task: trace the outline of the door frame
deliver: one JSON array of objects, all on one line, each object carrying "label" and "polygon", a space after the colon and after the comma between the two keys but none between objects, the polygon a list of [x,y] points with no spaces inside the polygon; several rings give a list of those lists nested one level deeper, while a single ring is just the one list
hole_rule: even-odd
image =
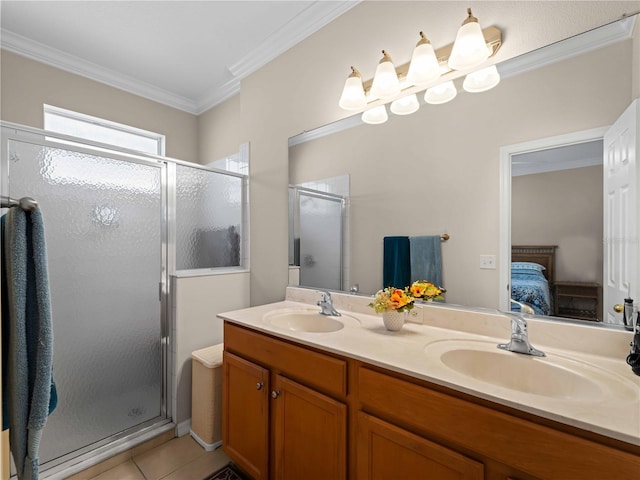
[{"label": "door frame", "polygon": [[511,167],[512,157],[516,155],[554,148],[584,143],[592,141],[603,140],[605,133],[610,126],[602,127],[534,140],[506,146],[500,148],[500,191],[499,200],[500,204],[499,227],[499,273],[498,277],[499,297],[499,309],[503,311],[511,311],[510,302],[511,280],[510,272],[511,266],[511,209],[512,175]]}]

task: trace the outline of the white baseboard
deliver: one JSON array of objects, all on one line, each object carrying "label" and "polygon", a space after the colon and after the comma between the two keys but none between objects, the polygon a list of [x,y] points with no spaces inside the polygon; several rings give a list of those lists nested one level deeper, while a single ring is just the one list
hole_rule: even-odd
[{"label": "white baseboard", "polygon": [[211,444],[206,442],[202,439],[192,430],[191,429],[190,434],[206,451],[212,451],[221,446],[222,444],[222,440],[218,441]]}]

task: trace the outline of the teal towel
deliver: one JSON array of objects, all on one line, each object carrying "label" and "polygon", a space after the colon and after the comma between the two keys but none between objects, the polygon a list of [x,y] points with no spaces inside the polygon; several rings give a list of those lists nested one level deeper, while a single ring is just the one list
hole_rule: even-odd
[{"label": "teal towel", "polygon": [[443,286],[442,284],[441,261],[441,239],[439,235],[431,236],[413,236],[409,238],[410,244],[410,255],[411,281],[425,280],[439,287]]},{"label": "teal towel", "polygon": [[391,286],[402,288],[410,285],[410,250],[409,237],[403,236],[395,236],[391,237],[384,237],[383,242],[383,288]]},{"label": "teal towel", "polygon": [[7,379],[10,444],[19,479],[38,479],[38,451],[41,437],[51,406],[55,407],[56,395],[52,379],[53,341],[46,252],[43,220],[39,209],[29,213],[15,206],[6,215],[3,248],[4,258],[3,265],[6,269],[7,318],[3,307],[3,328],[8,323]]}]

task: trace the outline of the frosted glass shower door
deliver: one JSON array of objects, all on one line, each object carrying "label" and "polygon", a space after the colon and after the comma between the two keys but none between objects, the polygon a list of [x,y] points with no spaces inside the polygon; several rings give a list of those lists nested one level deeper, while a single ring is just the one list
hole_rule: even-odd
[{"label": "frosted glass shower door", "polygon": [[342,290],[342,230],[343,202],[338,199],[321,196],[300,191],[299,196],[300,278],[301,285],[311,287],[335,290]]},{"label": "frosted glass shower door", "polygon": [[106,154],[99,156],[71,147],[55,148],[42,137],[40,143],[8,140],[9,196],[17,198],[28,195],[38,201],[44,218],[49,268],[54,334],[54,359],[53,376],[58,391],[58,406],[48,420],[40,448],[40,464],[81,452],[88,445],[96,446],[110,437],[165,416],[163,394],[162,302],[159,293],[163,273],[164,249],[163,191],[164,165],[156,162],[135,161]]}]

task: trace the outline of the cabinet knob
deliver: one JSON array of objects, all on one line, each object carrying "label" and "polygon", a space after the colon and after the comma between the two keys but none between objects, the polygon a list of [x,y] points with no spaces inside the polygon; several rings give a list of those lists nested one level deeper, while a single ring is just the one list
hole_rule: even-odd
[{"label": "cabinet knob", "polygon": [[278,390],[273,390],[271,393],[271,395],[273,399],[277,399],[279,396],[281,392]]},{"label": "cabinet knob", "polygon": [[617,313],[622,313],[624,309],[624,306],[621,304],[616,304],[613,306],[613,310]]},{"label": "cabinet knob", "polygon": [[263,382],[257,382],[256,386],[256,390],[261,390],[263,388],[264,384]]}]

